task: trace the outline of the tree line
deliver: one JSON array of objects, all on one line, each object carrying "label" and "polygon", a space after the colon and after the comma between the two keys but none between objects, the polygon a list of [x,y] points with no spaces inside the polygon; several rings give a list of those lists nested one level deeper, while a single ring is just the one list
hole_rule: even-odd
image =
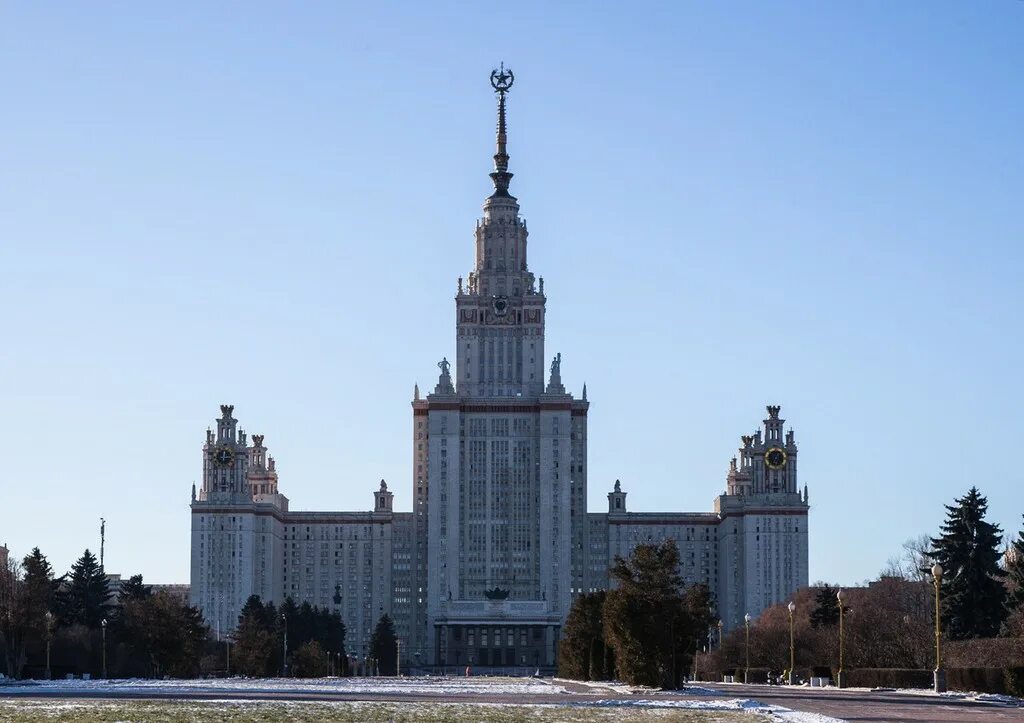
[{"label": "tree line", "polygon": [[57,678],[66,674],[99,676],[103,674],[122,676],[196,675],[207,646],[208,632],[200,612],[164,592],[153,593],[138,575],[120,583],[120,589],[112,590],[101,565],[87,548],[66,575],[57,578],[50,563],[37,546],[20,562],[10,561],[7,569],[0,571],[0,648],[3,658],[3,672],[7,677],[45,677],[48,669]]},{"label": "tree line", "polygon": [[[988,499],[975,487],[946,507],[946,514],[936,536],[923,535],[904,543],[902,554],[891,559],[877,580],[843,591],[844,669],[890,669],[929,670],[935,666],[935,581],[931,568],[937,563],[942,567],[939,594],[944,666],[968,668],[1016,668],[1024,664],[1024,532],[1019,533],[1004,555],[1002,528],[988,520]],[[750,668],[782,671],[789,666],[789,612],[785,602],[765,610],[751,625],[748,651],[744,627],[734,630],[697,660],[697,667],[715,675],[730,670],[743,671],[749,651]],[[797,670],[822,669],[823,676],[838,668],[840,603],[837,586],[822,583],[794,593],[794,639]]]},{"label": "tree line", "polygon": [[288,597],[279,608],[273,602],[263,603],[259,596],[253,595],[248,599],[239,616],[239,623],[234,636],[234,647],[237,670],[246,676],[261,677],[284,674],[300,677],[318,677],[326,675],[349,675],[355,673],[391,676],[398,673],[398,644],[393,621],[387,613],[381,616],[371,636],[367,659],[349,658],[345,648],[346,627],[338,614],[312,606],[307,602],[298,605]]},{"label": "tree line", "polygon": [[[330,673],[345,674],[345,627],[338,614],[287,598],[279,607],[250,597],[239,618],[239,625],[230,638],[216,639],[198,609],[163,591],[154,592],[138,574],[113,587],[95,556],[87,549],[66,574],[59,577],[38,547],[20,561],[10,560],[6,570],[0,570],[0,672],[10,678],[81,675],[117,677],[189,677],[224,674],[321,676]],[[379,622],[371,644],[383,675],[396,668],[394,628],[387,616]],[[286,658],[283,640],[286,633],[290,641]]]},{"label": "tree line", "polygon": [[[1024,664],[1024,532],[1019,533],[1004,556],[1002,529],[988,520],[988,500],[975,487],[949,505],[937,535],[908,540],[901,555],[890,560],[880,578],[862,587],[845,590],[841,604],[837,586],[821,583],[794,593],[793,632],[797,678],[814,673],[830,677],[839,666],[840,603],[842,607],[844,669],[899,669],[925,671],[935,667],[935,582],[931,567],[940,564],[940,620],[944,643],[944,664],[964,668],[1015,668]],[[744,668],[782,673],[790,662],[790,614],[785,601],[762,612],[750,625],[749,645],[744,626],[722,635],[712,612],[707,588],[697,585],[684,589],[678,573],[679,554],[674,540],[657,545],[639,545],[628,560],[617,558],[611,571],[612,589],[577,596],[567,619],[559,651],[559,674],[584,680],[619,679],[635,684],[677,687],[685,673],[716,678],[728,670],[741,674]]]}]

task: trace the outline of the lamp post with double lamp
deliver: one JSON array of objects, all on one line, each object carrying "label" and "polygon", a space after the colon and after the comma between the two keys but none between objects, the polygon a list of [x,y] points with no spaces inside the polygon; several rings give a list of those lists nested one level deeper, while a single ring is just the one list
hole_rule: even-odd
[{"label": "lamp post with double lamp", "polygon": [[745,684],[749,683],[749,661],[750,626],[751,616],[748,612],[744,617],[745,627],[745,661],[744,682]]},{"label": "lamp post with double lamp", "polygon": [[53,625],[53,615],[51,611],[47,610],[45,614],[46,626],[46,678],[51,680],[51,674],[50,655],[52,635]]},{"label": "lamp post with double lamp", "polygon": [[842,589],[839,589],[836,594],[839,610],[839,663],[836,684],[838,688],[845,688],[846,676],[843,668],[844,658],[844,613],[845,611],[843,602],[844,598],[844,593]]},{"label": "lamp post with double lamp", "polygon": [[787,607],[789,615],[790,649],[790,660],[787,683],[792,686],[794,682],[795,652],[794,625],[794,612],[796,607],[794,602],[790,601]]},{"label": "lamp post with double lamp", "polygon": [[934,692],[941,693],[946,691],[946,677],[945,672],[942,667],[941,650],[941,624],[940,601],[940,591],[943,569],[940,564],[935,563],[931,569],[933,577],[935,590],[935,633],[936,655],[936,666],[934,672]]},{"label": "lamp post with double lamp", "polygon": [[102,637],[102,678],[106,680],[107,676],[106,649],[106,630],[108,623],[107,619],[105,618],[101,621]]}]

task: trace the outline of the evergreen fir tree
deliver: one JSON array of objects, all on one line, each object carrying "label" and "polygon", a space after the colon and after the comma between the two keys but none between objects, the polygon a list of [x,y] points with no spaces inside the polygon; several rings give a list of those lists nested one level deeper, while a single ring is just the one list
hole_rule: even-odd
[{"label": "evergreen fir tree", "polygon": [[827,584],[817,591],[815,598],[815,607],[812,611],[810,617],[811,626],[816,629],[838,625],[839,619],[839,602],[837,598],[837,589]]},{"label": "evergreen fir tree", "polygon": [[233,667],[247,676],[260,677],[272,675],[280,669],[280,644],[278,637],[280,622],[275,619],[276,610],[269,606],[264,606],[259,596],[253,594],[247,600],[241,611],[238,624],[233,637]]},{"label": "evergreen fir tree", "polygon": [[247,599],[240,612],[239,619],[239,624],[247,618],[251,618],[255,620],[263,627],[270,627],[271,620],[268,616],[268,610],[263,604],[259,595],[252,594]]},{"label": "evergreen fir tree", "polygon": [[143,576],[140,574],[131,576],[129,580],[121,582],[119,594],[119,598],[122,603],[129,600],[142,600],[148,598],[152,593],[152,588],[143,584]]},{"label": "evergreen fir tree", "polygon": [[295,677],[306,678],[326,676],[328,669],[328,665],[324,648],[315,640],[310,640],[298,647],[293,657],[293,664],[292,673]]},{"label": "evergreen fir tree", "polygon": [[133,654],[128,662],[145,661],[144,668],[117,671],[123,673],[162,676],[188,677],[199,673],[199,665],[208,637],[208,630],[198,609],[183,604],[164,591],[153,594],[124,598],[112,632],[115,639]]},{"label": "evergreen fir tree", "polygon": [[1024,531],[1022,531],[1012,543],[1008,552],[1006,560],[1006,570],[1010,589],[1007,596],[1007,607],[1009,611],[1017,610],[1024,604]]},{"label": "evergreen fir tree", "polygon": [[106,576],[94,555],[87,548],[83,554],[73,565],[67,580],[67,587],[62,596],[63,619],[68,624],[81,624],[89,628],[98,628],[103,620],[108,616],[110,609],[109,603],[110,593]]},{"label": "evergreen fir tree", "polygon": [[54,613],[55,602],[59,581],[54,579],[53,568],[37,546],[23,559],[23,587],[19,603],[23,611],[22,618],[29,636],[41,640],[48,634],[46,612]]},{"label": "evergreen fir tree", "polygon": [[674,687],[679,688],[683,678],[692,667],[695,653],[699,649],[706,649],[710,643],[711,630],[716,622],[712,614],[712,605],[710,589],[703,582],[688,587],[683,591],[680,608],[670,626],[670,633],[675,640],[673,681]]},{"label": "evergreen fir tree", "polygon": [[563,637],[559,644],[558,670],[560,676],[581,680],[608,680],[611,676],[609,655],[604,641],[603,618],[603,610],[606,597],[605,590],[592,593],[583,593],[576,597],[568,615],[563,630]]},{"label": "evergreen fir tree", "polygon": [[608,592],[604,608],[604,639],[613,648],[618,676],[632,684],[678,687],[695,651],[706,634],[711,621],[706,589],[695,589],[684,597],[679,572],[679,552],[675,541],[669,540],[660,544],[637,545],[629,560],[616,559],[610,573],[617,586]]},{"label": "evergreen fir tree", "polygon": [[941,588],[942,600],[941,616],[946,635],[951,639],[990,637],[997,634],[1006,613],[1005,602],[1006,590],[1001,579],[1007,574],[999,567],[1000,553],[999,548],[1002,532],[998,526],[985,521],[988,500],[973,486],[970,491],[951,506],[946,505],[947,517],[939,537],[933,539],[930,557],[941,565],[944,571]]},{"label": "evergreen fir tree", "polygon": [[377,667],[380,675],[391,676],[396,675],[397,661],[397,640],[392,619],[385,613],[380,618],[370,640],[370,654],[377,662]]}]

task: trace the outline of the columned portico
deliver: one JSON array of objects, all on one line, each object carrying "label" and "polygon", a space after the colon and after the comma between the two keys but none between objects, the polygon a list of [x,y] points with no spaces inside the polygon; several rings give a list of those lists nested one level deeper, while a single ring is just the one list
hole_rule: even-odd
[{"label": "columned portico", "polygon": [[460,601],[448,607],[446,614],[433,619],[435,641],[434,658],[439,666],[530,667],[551,667],[557,663],[557,647],[562,621],[560,617],[544,610],[544,606],[533,603],[515,603],[507,601],[483,602]]}]

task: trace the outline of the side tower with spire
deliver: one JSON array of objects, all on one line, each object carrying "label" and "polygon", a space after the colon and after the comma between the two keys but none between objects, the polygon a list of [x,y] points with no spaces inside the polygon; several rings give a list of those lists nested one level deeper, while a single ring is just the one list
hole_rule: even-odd
[{"label": "side tower with spire", "polygon": [[510,187],[506,101],[515,76],[502,66],[491,73],[491,85],[497,97],[497,137],[491,193],[483,203],[483,216],[475,228],[475,264],[465,284],[460,277],[455,298],[456,330],[455,366],[443,358],[434,392],[420,398],[417,387],[413,402],[413,484],[417,602],[410,632],[412,652],[437,665],[554,665],[559,633],[574,594],[582,589],[586,565],[586,417],[589,403],[567,392],[561,375],[561,354],[555,356],[546,375],[544,320],[546,299],[527,262],[527,227]]}]

